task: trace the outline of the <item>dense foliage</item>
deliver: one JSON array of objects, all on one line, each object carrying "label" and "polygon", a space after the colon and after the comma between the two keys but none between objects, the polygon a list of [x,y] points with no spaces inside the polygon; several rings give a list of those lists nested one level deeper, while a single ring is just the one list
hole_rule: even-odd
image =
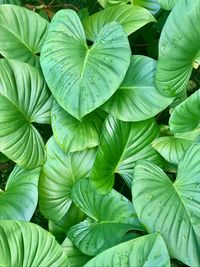
[{"label": "dense foliage", "polygon": [[18,0],[0,0],[0,175],[0,266],[8,267],[49,266],[96,267],[183,266],[200,267],[200,80],[200,0],[122,0],[74,1],[62,2],[58,0],[42,2],[37,0],[22,2]]}]

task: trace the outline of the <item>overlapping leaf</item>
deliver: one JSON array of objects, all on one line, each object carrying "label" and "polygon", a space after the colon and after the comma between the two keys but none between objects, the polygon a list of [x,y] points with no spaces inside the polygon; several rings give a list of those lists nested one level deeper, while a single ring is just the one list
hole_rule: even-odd
[{"label": "overlapping leaf", "polygon": [[41,50],[46,34],[48,23],[46,20],[36,13],[25,8],[14,5],[6,5],[0,5],[0,33],[1,31],[0,40],[0,53],[5,57],[9,59],[17,59],[21,61],[26,62],[35,66],[39,66],[39,58],[37,55]]},{"label": "overlapping leaf", "polygon": [[170,259],[168,253],[167,248],[160,234],[151,234],[146,236],[145,236],[120,244],[109,249],[101,253],[84,265],[84,267],[108,267],[106,266],[112,267],[116,267],[143,266],[170,267]]},{"label": "overlapping leaf", "polygon": [[[159,44],[159,54],[157,70],[156,77],[156,84],[161,93],[168,96],[174,96],[184,91],[191,74],[193,67],[197,68],[199,64],[200,42],[200,33],[199,29],[200,13],[200,0],[192,1],[188,0],[178,1],[178,2],[171,12],[163,28],[160,39]],[[183,14],[187,14],[187,16],[183,16]]]},{"label": "overlapping leaf", "polygon": [[158,2],[161,6],[163,9],[168,10],[172,10],[173,8],[179,0],[158,0]]},{"label": "overlapping leaf", "polygon": [[122,81],[129,66],[131,53],[127,37],[121,25],[116,22],[112,22],[106,25],[100,32],[93,45],[88,47],[83,27],[77,14],[71,10],[60,10],[54,17],[50,25],[46,40],[42,49],[41,58],[41,63],[44,75],[49,87],[57,101],[66,111],[79,120],[84,116],[98,107],[108,100],[117,89]]},{"label": "overlapping leaf", "polygon": [[34,168],[42,164],[44,159],[44,146],[43,141],[38,131],[32,124],[33,122],[38,123],[49,123],[50,117],[50,111],[52,99],[41,74],[36,68],[22,62],[11,60],[1,59],[0,62],[0,138],[0,150],[8,157],[17,163],[17,164],[26,168]]},{"label": "overlapping leaf", "polygon": [[88,255],[96,255],[100,252],[110,247],[119,243],[124,235],[127,231],[133,229],[140,230],[144,230],[136,215],[135,210],[131,202],[117,191],[113,190],[109,193],[105,195],[98,193],[93,189],[88,180],[84,179],[80,179],[73,187],[71,196],[73,201],[85,214],[91,218],[72,227],[68,232],[68,236],[73,243],[84,253]]},{"label": "overlapping leaf", "polygon": [[151,118],[160,112],[170,104],[173,100],[173,98],[169,98],[162,95],[160,93],[156,88],[154,83],[156,67],[156,61],[150,58],[143,56],[132,56],[131,63],[124,79],[122,83],[119,88],[113,96],[104,104],[103,109],[108,112],[112,114],[117,118],[123,121],[139,121]]},{"label": "overlapping leaf", "polygon": [[95,147],[99,144],[99,139],[103,122],[105,118],[105,113],[100,110],[95,111],[92,113],[87,115],[80,121],[75,118],[68,113],[64,110],[56,103],[54,103],[51,112],[51,121],[55,140],[64,152],[72,152],[79,151],[90,148]]},{"label": "overlapping leaf", "polygon": [[149,232],[159,231],[162,235],[169,249],[170,255],[190,266],[200,266],[200,208],[199,210],[200,202],[200,144],[195,144],[191,147],[190,147],[182,158],[178,166],[177,177],[174,184],[158,166],[146,161],[141,161],[137,163],[134,172],[134,176],[132,188],[133,202],[140,220],[145,224]]},{"label": "overlapping leaf", "polygon": [[57,242],[53,236],[46,231],[40,227],[34,224],[25,222],[15,221],[8,221],[0,221],[0,266],[5,266],[14,267],[19,266],[24,267],[41,266],[50,267],[54,266],[67,267],[69,266],[69,262],[67,257],[62,248]]},{"label": "overlapping leaf", "polygon": [[79,179],[83,178],[88,177],[93,163],[96,151],[95,149],[85,150],[81,152],[66,154],[62,151],[56,143],[53,137],[47,142],[47,160],[43,166],[39,184],[39,193],[40,207],[41,211],[46,218],[57,221],[62,219],[62,217],[66,214],[72,203],[71,198],[71,190],[75,182]]},{"label": "overlapping leaf", "polygon": [[115,21],[119,22],[123,27],[127,35],[129,35],[137,30],[146,24],[150,22],[155,22],[155,20],[153,16],[145,9],[139,6],[122,5],[120,8],[117,6],[107,8],[101,11],[90,16],[83,20],[83,24],[87,39],[93,41],[95,40],[101,30],[106,24],[110,22]]},{"label": "overlapping leaf", "polygon": [[95,187],[99,190],[105,193],[109,192],[112,188],[114,183],[114,174],[119,173],[125,180],[128,184],[130,186],[132,179],[133,171],[136,161],[140,159],[147,159],[157,164],[161,164],[161,159],[157,152],[152,148],[151,143],[158,135],[159,131],[157,125],[153,119],[148,120],[139,122],[124,122],[116,119],[112,116],[108,116],[103,126],[101,138],[93,168],[91,173],[90,180]]},{"label": "overlapping leaf", "polygon": [[193,94],[189,97],[183,102],[176,107],[172,113],[172,114],[169,121],[170,129],[174,132],[181,133],[188,132],[196,128],[200,123],[200,89]]},{"label": "overlapping leaf", "polygon": [[38,198],[38,181],[40,173],[41,168],[38,168],[30,170],[26,170],[16,166],[10,175],[6,185],[5,191],[0,192],[0,219],[7,220],[7,219],[18,220],[22,220],[29,221],[34,213],[37,204]]}]

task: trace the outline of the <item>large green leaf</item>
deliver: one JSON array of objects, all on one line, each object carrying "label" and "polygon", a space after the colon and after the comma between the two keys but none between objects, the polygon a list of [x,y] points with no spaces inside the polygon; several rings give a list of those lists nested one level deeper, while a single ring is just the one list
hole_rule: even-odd
[{"label": "large green leaf", "polygon": [[34,212],[37,204],[38,198],[38,181],[41,169],[39,168],[28,170],[23,169],[18,166],[16,166],[10,175],[6,184],[5,191],[0,191],[0,219],[24,220],[29,222]]},{"label": "large green leaf", "polygon": [[113,267],[131,267],[129,266],[136,267],[148,266],[155,267],[170,267],[170,260],[167,248],[160,234],[150,234],[118,245],[111,248],[101,253],[84,265],[84,267],[108,267],[106,266]]},{"label": "large green leaf", "polygon": [[173,100],[173,98],[169,98],[162,95],[160,93],[156,88],[154,84],[155,75],[156,67],[156,61],[148,57],[144,56],[132,56],[131,63],[124,79],[122,83],[119,88],[113,96],[104,104],[103,109],[112,114],[117,118],[123,121],[139,121],[147,119],[153,117],[167,107]]},{"label": "large green leaf", "polygon": [[200,260],[200,205],[200,144],[195,144],[190,148],[189,148],[181,160],[178,167],[177,177],[174,184],[158,166],[146,161],[139,161],[136,165],[134,172],[134,176],[132,188],[133,202],[138,215],[140,219],[146,226],[149,232],[159,231],[162,235],[169,249],[170,255],[190,266],[200,266]]},{"label": "large green leaf", "polygon": [[91,218],[72,227],[68,232],[68,236],[73,243],[84,253],[88,255],[96,255],[100,252],[119,243],[126,232],[132,229],[140,230],[144,230],[144,229],[137,217],[133,204],[126,198],[115,190],[113,190],[109,193],[104,195],[95,191],[87,179],[81,179],[73,187],[71,195],[73,202]]},{"label": "large green leaf", "polygon": [[45,78],[54,96],[59,104],[69,113],[79,120],[85,115],[91,112],[102,104],[107,101],[118,88],[124,77],[130,63],[131,53],[127,37],[121,25],[116,22],[112,22],[106,25],[100,32],[93,45],[88,47],[83,27],[77,14],[71,10],[60,10],[54,17],[50,25],[46,40],[42,49],[41,58],[41,64]]},{"label": "large green leaf", "polygon": [[161,6],[163,9],[168,10],[172,10],[173,8],[179,0],[158,0],[158,2]]},{"label": "large green leaf", "polygon": [[31,267],[36,266],[55,267],[59,266],[65,267],[69,266],[69,262],[67,257],[62,248],[51,234],[40,227],[34,224],[25,222],[15,221],[8,221],[0,221],[0,266],[11,267]]},{"label": "large green leaf", "polygon": [[16,5],[20,6],[21,5],[21,1],[19,0],[0,0],[0,5],[5,4],[9,4]]},{"label": "large green leaf", "polygon": [[48,22],[36,13],[25,8],[14,5],[6,5],[0,5],[0,33],[1,31],[0,40],[0,54],[7,58],[12,59],[17,59],[21,61],[29,63],[38,67],[39,63],[39,58],[37,55],[41,50],[46,34],[46,31],[48,26]]},{"label": "large green leaf", "polygon": [[[193,66],[197,68],[199,64],[197,61],[199,61],[200,45],[200,33],[199,29],[200,13],[200,0],[193,1],[189,0],[183,0],[178,2],[171,12],[163,28],[160,39],[159,44],[159,54],[156,77],[156,84],[159,90],[164,94],[168,96],[174,96],[184,91],[191,74]],[[186,16],[182,14],[188,14]]]},{"label": "large green leaf", "polygon": [[123,27],[128,36],[129,35],[148,23],[151,22],[155,22],[155,20],[153,16],[145,9],[139,6],[121,5],[123,6],[116,6],[108,8],[105,9],[97,13],[96,13],[89,17],[83,20],[83,24],[86,34],[87,39],[94,41],[97,37],[102,28],[108,23],[114,21],[116,21],[120,23]]},{"label": "large green leaf", "polygon": [[182,133],[190,131],[196,128],[200,123],[200,89],[197,91],[180,104],[173,111],[169,121],[170,128],[173,132]]},{"label": "large green leaf", "polygon": [[48,90],[45,82],[40,72],[34,67],[19,61],[1,59],[0,62],[0,138],[0,150],[8,157],[21,166],[28,168],[34,168],[42,164],[44,160],[44,146],[43,141],[39,133],[33,125],[32,123],[49,123],[50,119],[50,111],[52,99]]},{"label": "large green leaf", "polygon": [[70,267],[78,267],[82,266],[91,259],[91,257],[82,253],[80,250],[75,247],[71,241],[67,238],[66,238],[62,244],[62,247],[68,257],[70,263]]},{"label": "large green leaf", "polygon": [[90,180],[95,187],[102,192],[105,193],[109,192],[112,188],[114,183],[114,174],[119,173],[125,180],[128,184],[130,186],[132,179],[133,171],[136,161],[140,159],[147,159],[155,163],[160,164],[161,159],[157,152],[152,148],[151,143],[158,135],[159,131],[157,125],[154,120],[151,119],[146,121],[136,122],[124,122],[116,119],[112,116],[108,116],[103,126],[101,138],[93,168],[91,173]]},{"label": "large green leaf", "polygon": [[75,182],[79,179],[89,176],[90,171],[92,167],[96,151],[95,149],[85,150],[84,151],[66,154],[62,151],[56,143],[53,137],[48,141],[46,148],[47,150],[47,160],[43,166],[41,175],[39,183],[39,191],[40,209],[43,215],[47,218],[53,220],[60,220],[66,214],[72,203],[71,198],[71,190]]},{"label": "large green leaf", "polygon": [[100,110],[95,111],[92,113],[87,115],[80,121],[75,118],[68,113],[61,107],[56,103],[54,103],[51,112],[51,119],[52,127],[55,139],[57,143],[65,153],[79,151],[97,146],[99,143],[99,139],[103,122],[105,118],[105,113]]}]

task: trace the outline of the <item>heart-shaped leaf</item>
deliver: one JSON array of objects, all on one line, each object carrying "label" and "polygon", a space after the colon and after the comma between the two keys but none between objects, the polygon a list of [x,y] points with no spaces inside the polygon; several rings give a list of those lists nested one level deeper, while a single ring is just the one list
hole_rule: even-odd
[{"label": "heart-shaped leaf", "polygon": [[32,65],[39,66],[39,58],[37,55],[41,50],[44,40],[46,36],[46,32],[49,22],[36,13],[25,8],[14,5],[0,5],[0,33],[1,31],[0,40],[0,53],[5,57],[11,59],[17,59],[21,61],[26,62]]},{"label": "heart-shaped leaf", "polygon": [[146,161],[141,161],[137,162],[134,172],[134,176],[132,188],[133,202],[138,215],[140,219],[146,226],[149,232],[159,231],[162,235],[169,249],[170,255],[190,266],[199,266],[200,264],[200,209],[200,144],[195,144],[191,147],[190,147],[182,158],[178,166],[177,177],[174,184],[158,166]]},{"label": "heart-shaped leaf", "polygon": [[141,237],[137,238],[113,247],[101,253],[84,265],[84,267],[108,267],[106,266],[113,267],[118,267],[143,266],[170,267],[170,260],[167,248],[160,234],[151,234]]},{"label": "heart-shaped leaf", "polygon": [[116,22],[112,22],[106,25],[100,32],[93,45],[88,47],[82,24],[77,14],[72,10],[60,10],[54,17],[50,25],[46,40],[42,49],[41,58],[41,63],[44,75],[49,87],[57,101],[66,111],[79,120],[85,115],[91,112],[108,100],[117,89],[122,81],[129,66],[131,53],[128,40],[122,26]]},{"label": "heart-shaped leaf", "polygon": [[146,121],[136,122],[124,122],[116,119],[112,116],[108,116],[103,126],[101,138],[93,168],[91,173],[90,180],[95,187],[102,192],[105,193],[109,192],[112,188],[114,183],[114,174],[117,173],[121,175],[129,186],[131,185],[132,178],[134,166],[136,161],[140,159],[147,159],[157,164],[161,164],[161,158],[157,152],[152,148],[151,143],[154,139],[158,136],[159,132],[157,125],[154,120],[151,119]]},{"label": "heart-shaped leaf", "polygon": [[80,179],[74,186],[72,190],[71,196],[74,203],[84,212],[91,218],[72,227],[68,232],[68,236],[73,243],[84,253],[88,255],[96,255],[100,252],[114,245],[118,244],[126,232],[132,229],[140,230],[144,230],[136,215],[135,210],[131,202],[121,194],[114,190],[107,194],[103,195],[95,191],[87,179]]},{"label": "heart-shaped leaf", "polygon": [[67,153],[72,152],[79,151],[97,146],[99,143],[99,139],[103,122],[105,118],[105,113],[100,110],[95,111],[92,113],[87,115],[80,121],[75,118],[68,113],[63,109],[55,102],[52,107],[51,114],[51,121],[55,140],[62,150]]},{"label": "heart-shaped leaf", "polygon": [[62,248],[51,234],[40,227],[34,224],[26,222],[14,221],[8,221],[0,221],[0,266],[5,266],[14,267],[18,266],[23,267],[44,266],[47,267],[53,266],[68,267],[69,263],[68,259]]},{"label": "heart-shaped leaf", "polygon": [[161,6],[163,9],[168,10],[172,10],[173,8],[179,0],[158,0],[158,2]]},{"label": "heart-shaped leaf", "polygon": [[43,166],[41,175],[39,183],[39,197],[40,209],[43,215],[47,218],[53,220],[60,220],[66,214],[72,203],[71,198],[71,190],[75,182],[79,179],[86,177],[88,177],[94,161],[96,151],[95,149],[85,150],[84,151],[67,154],[62,151],[56,143],[53,137],[48,141],[46,148],[47,150],[47,160]]},{"label": "heart-shaped leaf", "polygon": [[131,63],[124,79],[122,83],[119,88],[113,96],[103,105],[103,109],[109,113],[113,114],[117,118],[123,121],[139,121],[147,119],[153,117],[167,107],[173,100],[173,98],[169,98],[162,95],[160,93],[156,88],[154,84],[155,75],[156,67],[156,61],[152,59],[145,56],[132,56]]},{"label": "heart-shaped leaf", "polygon": [[40,72],[34,67],[19,61],[1,59],[0,62],[0,138],[0,150],[8,157],[14,161],[19,165],[23,167],[32,169],[42,164],[44,160],[44,146],[43,141],[39,133],[33,125],[32,123],[49,123],[50,119],[50,111],[52,99],[48,90],[45,82]]},{"label": "heart-shaped leaf", "polygon": [[101,11],[90,16],[83,20],[83,24],[85,31],[87,39],[94,41],[97,37],[102,28],[108,23],[114,21],[116,21],[120,23],[123,27],[127,35],[129,35],[148,23],[150,22],[154,22],[156,21],[154,17],[145,9],[139,6],[122,5],[120,8],[117,6],[107,8]]},{"label": "heart-shaped leaf", "polygon": [[169,122],[170,128],[173,132],[182,133],[190,131],[196,128],[200,123],[200,89],[193,94],[175,108],[170,118]]},{"label": "heart-shaped leaf", "polygon": [[[191,74],[193,66],[198,67],[199,63],[196,61],[199,61],[200,45],[200,33],[199,29],[200,13],[200,0],[192,1],[188,0],[178,1],[178,2],[173,9],[170,14],[163,28],[160,39],[159,44],[159,54],[156,77],[156,84],[159,91],[165,95],[170,96],[175,96],[185,90],[187,84]],[[187,16],[183,16],[183,14],[187,14]]]},{"label": "heart-shaped leaf", "polygon": [[29,221],[34,213],[37,204],[38,198],[38,181],[40,173],[41,168],[31,169],[33,170],[27,170],[23,169],[18,166],[16,166],[10,175],[6,184],[5,191],[0,191],[0,218],[5,220],[9,219],[16,220],[22,220]]}]

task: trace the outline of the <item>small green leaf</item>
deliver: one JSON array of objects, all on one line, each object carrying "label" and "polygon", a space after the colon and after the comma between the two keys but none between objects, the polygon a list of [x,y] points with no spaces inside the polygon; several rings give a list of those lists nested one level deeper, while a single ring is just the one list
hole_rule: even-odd
[{"label": "small green leaf", "polygon": [[27,170],[23,169],[18,166],[16,166],[10,175],[6,184],[5,191],[0,192],[0,219],[7,220],[7,219],[11,220],[22,220],[29,221],[34,213],[37,204],[38,198],[38,182],[41,168],[31,169],[33,170]]},{"label": "small green leaf", "polygon": [[181,133],[188,132],[194,129],[199,126],[200,122],[200,89],[193,94],[175,108],[171,116],[169,121],[170,129],[174,132]]},{"label": "small green leaf", "polygon": [[134,55],[131,59],[131,63],[124,79],[118,90],[116,92],[103,106],[103,109],[117,118],[123,121],[139,121],[148,119],[154,116],[160,112],[168,106],[173,100],[173,98],[169,98],[162,95],[160,93],[156,88],[154,83],[156,67],[156,61],[152,59],[145,56],[140,56]]},{"label": "small green leaf", "polygon": [[140,230],[144,230],[136,215],[134,207],[130,201],[118,192],[114,190],[107,194],[103,195],[95,191],[87,179],[81,179],[73,187],[71,195],[73,202],[84,212],[91,218],[72,227],[68,232],[68,236],[73,243],[84,253],[88,255],[95,255],[111,246],[118,244],[126,232],[132,229]]},{"label": "small green leaf", "polygon": [[[200,13],[200,0],[193,1],[189,0],[182,0],[177,3],[171,12],[163,28],[160,39],[159,44],[159,53],[156,77],[156,83],[158,90],[162,93],[167,96],[175,96],[181,93],[185,90],[191,74],[193,67],[198,59],[200,51],[200,33],[199,29]],[[183,16],[183,14],[187,14],[187,16]]]},{"label": "small green leaf", "polygon": [[41,50],[46,34],[46,32],[48,25],[48,21],[44,19],[36,13],[25,8],[14,5],[0,5],[0,33],[1,31],[0,40],[0,52],[5,58],[12,59],[16,59],[30,64],[35,66],[39,66],[39,58],[37,55]]},{"label": "small green leaf", "polygon": [[93,45],[88,47],[82,24],[77,14],[72,10],[60,10],[54,17],[50,25],[47,37],[42,49],[41,58],[41,64],[45,78],[51,90],[59,105],[70,114],[79,120],[84,116],[97,108],[108,100],[118,88],[124,77],[130,63],[131,53],[127,37],[121,25],[116,22],[112,22],[106,25],[100,32]]},{"label": "small green leaf", "polygon": [[163,9],[168,10],[172,10],[176,4],[179,0],[158,0],[158,2],[161,6]]},{"label": "small green leaf", "polygon": [[121,175],[129,186],[131,185],[133,173],[134,166],[136,161],[140,159],[146,159],[158,164],[161,164],[162,160],[158,153],[152,148],[151,143],[158,135],[159,133],[158,127],[156,123],[153,119],[148,120],[139,122],[124,122],[116,119],[112,116],[108,116],[103,126],[102,133],[99,146],[97,151],[97,155],[94,164],[91,174],[90,179],[94,187],[104,193],[108,192],[112,189],[114,182],[114,174],[117,173]]},{"label": "small green leaf", "polygon": [[71,190],[75,182],[79,179],[83,178],[88,177],[94,161],[96,151],[95,149],[85,150],[84,151],[66,154],[62,151],[56,143],[53,137],[48,141],[46,148],[47,150],[47,160],[43,166],[39,184],[39,197],[40,209],[42,213],[45,217],[49,219],[58,221],[62,219],[67,212],[71,205]]},{"label": "small green leaf", "polygon": [[51,112],[51,121],[55,140],[62,150],[67,153],[70,152],[80,151],[86,149],[98,146],[102,125],[105,118],[105,113],[100,110],[95,111],[92,113],[87,115],[80,121],[75,118],[68,113],[63,109],[56,103],[54,103]]},{"label": "small green leaf", "polygon": [[160,234],[150,234],[118,245],[111,248],[101,253],[84,265],[84,267],[108,267],[106,266],[113,267],[124,267],[137,266],[166,267],[170,267],[170,260],[167,248]]},{"label": "small green leaf", "polygon": [[148,23],[156,21],[154,17],[145,9],[139,6],[122,5],[120,8],[117,6],[111,7],[94,14],[91,16],[83,20],[83,25],[85,30],[86,36],[87,39],[93,41],[97,38],[98,35],[101,30],[106,24],[110,22],[115,21],[119,22],[123,27],[127,35],[129,35]]},{"label": "small green leaf", "polygon": [[141,221],[146,225],[147,229],[150,233],[158,231],[161,233],[168,247],[171,257],[177,259],[190,266],[200,266],[200,208],[199,210],[200,202],[200,144],[194,144],[188,149],[178,165],[177,177],[174,184],[161,169],[152,163],[145,161],[141,161],[137,162],[134,172],[134,177],[132,187],[133,202],[138,215]]},{"label": "small green leaf", "polygon": [[44,146],[42,138],[37,130],[32,123],[49,123],[50,119],[50,111],[52,100],[50,93],[42,76],[38,69],[28,64],[20,62],[21,61],[1,59],[0,62],[0,138],[0,150],[9,158],[22,167],[31,169],[41,165],[44,160]]},{"label": "small green leaf", "polygon": [[15,267],[17,266],[24,267],[43,266],[48,267],[56,266],[63,267],[69,267],[69,262],[67,257],[62,248],[51,234],[40,227],[34,224],[26,222],[14,221],[8,221],[0,221],[0,266],[4,266]]}]

